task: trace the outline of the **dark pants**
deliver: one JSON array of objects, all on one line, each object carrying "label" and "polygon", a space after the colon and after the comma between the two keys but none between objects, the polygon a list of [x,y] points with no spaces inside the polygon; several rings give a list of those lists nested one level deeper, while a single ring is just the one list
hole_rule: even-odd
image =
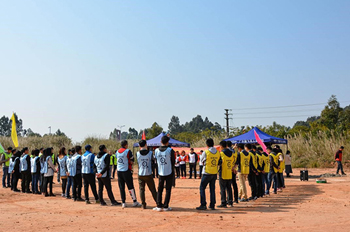
[{"label": "dark pants", "polygon": [[260,174],[256,176],[256,185],[257,193],[257,197],[263,197],[264,194],[263,189],[262,178],[262,174],[261,172],[257,173]]},{"label": "dark pants", "polygon": [[186,177],[186,164],[180,164],[181,176],[182,177]]},{"label": "dark pants", "polygon": [[[233,203],[233,198],[231,184],[233,179],[225,180],[221,178],[219,180],[220,190],[221,200],[221,204],[226,206],[227,204],[232,205]],[[227,191],[227,195],[226,194]],[[227,198],[225,197],[227,196]]]},{"label": "dark pants", "polygon": [[70,191],[72,187],[73,181],[73,177],[72,176],[68,176],[67,183],[66,193],[66,197],[69,197],[70,195]]},{"label": "dark pants", "polygon": [[44,174],[40,174],[40,191],[43,192],[44,180]]},{"label": "dark pants", "polygon": [[80,174],[78,174],[73,177],[73,188],[72,195],[73,199],[76,199],[81,198],[82,181],[82,175]]},{"label": "dark pants", "polygon": [[98,200],[99,198],[97,193],[96,186],[95,174],[91,174],[92,173],[88,174],[83,174],[84,184],[84,190],[85,200],[88,201],[89,199],[89,184],[91,187],[91,189],[94,196],[95,200]]},{"label": "dark pants", "polygon": [[337,163],[337,170],[336,174],[340,174],[339,173],[340,170],[343,175],[344,173],[342,163],[341,161],[336,161]]},{"label": "dark pants", "polygon": [[234,195],[234,201],[237,202],[238,202],[238,188],[236,180],[236,174],[232,173],[232,184]]},{"label": "dark pants", "polygon": [[200,198],[201,206],[206,206],[206,199],[205,190],[208,184],[209,184],[210,192],[210,203],[209,207],[212,208],[214,208],[216,203],[215,188],[215,182],[217,178],[217,176],[215,173],[214,175],[210,174],[204,174],[202,177],[200,185]]},{"label": "dark pants", "polygon": [[[171,191],[173,183],[173,177],[174,177],[173,173],[167,176],[159,176],[158,190],[157,197],[157,207],[160,208],[168,208],[171,196]],[[164,187],[164,181],[165,183],[166,193],[164,201],[164,203],[162,203],[162,198]]]},{"label": "dark pants", "polygon": [[275,184],[274,185],[274,193],[277,193],[277,185],[278,187],[277,178],[278,180],[276,173],[270,172],[268,174],[268,180],[267,189],[265,193],[268,194],[272,184],[272,182],[273,180]]},{"label": "dark pants", "polygon": [[39,192],[38,189],[38,182],[40,177],[40,173],[32,173],[32,191],[33,193],[37,193]]},{"label": "dark pants", "polygon": [[142,205],[146,205],[145,196],[145,185],[147,184],[148,187],[152,194],[152,196],[155,202],[157,202],[157,192],[155,186],[154,180],[152,176],[153,175],[148,175],[150,176],[139,176],[139,184],[140,196]]},{"label": "dark pants", "polygon": [[284,180],[283,173],[277,173],[278,183],[278,188],[280,188],[285,187],[284,182]]},{"label": "dark pants", "polygon": [[117,169],[117,165],[113,165],[113,180],[115,177],[115,173]]},{"label": "dark pants", "polygon": [[194,176],[195,180],[197,176],[196,167],[196,163],[191,163],[189,164],[190,170],[190,178],[192,178],[192,172],[194,172]]},{"label": "dark pants", "polygon": [[176,177],[179,178],[180,176],[180,167],[175,167],[176,173]]},{"label": "dark pants", "polygon": [[254,172],[250,172],[250,174],[248,176],[248,181],[251,188],[251,196],[252,198],[257,197],[257,193],[256,178],[256,174]]},{"label": "dark pants", "polygon": [[7,187],[10,187],[11,186],[10,181],[10,174],[8,172],[9,167],[3,167],[3,171],[2,184],[3,187],[6,187],[6,178],[7,180]]},{"label": "dark pants", "polygon": [[68,178],[67,180],[67,178],[65,179],[61,179],[62,181],[62,193],[64,196],[66,191],[67,185]]},{"label": "dark pants", "polygon": [[202,178],[202,175],[203,165],[200,165],[199,168],[199,178]]},{"label": "dark pants", "polygon": [[157,177],[157,179],[159,175],[158,174],[158,166],[159,165],[156,164],[152,165],[152,174],[153,178]]},{"label": "dark pants", "polygon": [[47,195],[47,188],[49,184],[49,190],[51,195],[53,193],[52,189],[53,181],[53,176],[47,176],[49,177],[44,177],[43,189],[43,193],[46,193]]},{"label": "dark pants", "polygon": [[12,173],[11,184],[11,190],[16,190],[16,191],[18,190],[17,185],[18,185],[18,181],[20,178],[21,174],[19,173]]},{"label": "dark pants", "polygon": [[21,172],[22,180],[21,184],[21,188],[22,192],[30,192],[29,185],[30,187],[30,179],[31,179],[30,177],[31,173],[29,172]]},{"label": "dark pants", "polygon": [[[130,190],[134,189],[132,174],[130,170],[128,170],[124,172],[119,171],[117,172],[118,178],[118,183],[120,191],[121,199],[122,199],[122,203],[125,203],[126,198],[125,191],[125,183],[127,186],[128,190]],[[135,202],[136,200],[137,199],[133,200]]]},{"label": "dark pants", "polygon": [[262,174],[262,186],[263,194],[267,193],[266,192],[266,191],[268,184],[268,173],[264,173],[266,174]]},{"label": "dark pants", "polygon": [[98,186],[99,184],[98,196],[101,203],[101,204],[106,202],[104,201],[103,196],[103,188],[105,185],[105,187],[107,191],[108,196],[111,202],[111,203],[115,203],[116,201],[115,199],[112,191],[111,180],[109,177],[104,177],[102,178],[98,178]]}]

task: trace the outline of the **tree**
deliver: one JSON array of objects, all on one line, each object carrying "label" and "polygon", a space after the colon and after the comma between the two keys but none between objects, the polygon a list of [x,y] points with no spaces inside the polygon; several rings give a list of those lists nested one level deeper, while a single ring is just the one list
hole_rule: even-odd
[{"label": "tree", "polygon": [[338,123],[339,116],[340,112],[344,109],[341,108],[339,103],[335,95],[332,95],[330,99],[328,100],[328,104],[321,113],[320,124],[324,125],[325,126],[330,130],[335,129]]},{"label": "tree", "polygon": [[59,129],[55,132],[55,134],[53,135],[58,136],[65,136],[66,137],[65,133],[63,132]]},{"label": "tree", "polygon": [[0,136],[10,136],[11,134],[11,128],[10,119],[8,117],[4,116],[3,115],[0,119]]},{"label": "tree", "polygon": [[26,136],[29,137],[40,137],[42,136],[38,133],[33,132],[31,128],[28,128],[27,131]]},{"label": "tree", "polygon": [[130,139],[137,139],[138,135],[138,134],[137,130],[133,128],[129,128],[129,132],[127,138]]},{"label": "tree", "polygon": [[183,130],[183,128],[181,124],[180,126],[180,121],[178,117],[176,116],[172,116],[170,120],[170,122],[168,126],[168,131],[169,129],[170,134],[175,135],[182,132]]},{"label": "tree", "polygon": [[163,130],[163,129],[160,125],[159,126],[157,122],[154,122],[152,125],[152,127],[148,129],[149,134],[149,138],[153,138],[160,134]]},{"label": "tree", "polygon": [[123,140],[127,139],[128,136],[128,132],[125,132],[125,131],[121,133],[121,140]]}]

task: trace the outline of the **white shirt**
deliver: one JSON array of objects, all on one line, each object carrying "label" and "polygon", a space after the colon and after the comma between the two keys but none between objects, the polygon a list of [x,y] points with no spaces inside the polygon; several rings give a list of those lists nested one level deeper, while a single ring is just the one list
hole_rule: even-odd
[{"label": "white shirt", "polygon": [[189,153],[189,163],[195,163],[196,153]]}]

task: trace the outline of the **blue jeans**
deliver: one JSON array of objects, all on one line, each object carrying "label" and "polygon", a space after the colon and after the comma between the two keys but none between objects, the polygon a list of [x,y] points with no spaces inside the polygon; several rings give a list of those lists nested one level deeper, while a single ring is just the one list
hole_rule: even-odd
[{"label": "blue jeans", "polygon": [[204,174],[202,177],[200,185],[200,196],[201,206],[205,206],[207,205],[206,201],[205,190],[208,184],[209,184],[210,192],[210,203],[209,207],[214,208],[215,206],[216,201],[215,192],[215,184],[217,177],[217,176],[215,173],[214,175],[210,174]]},{"label": "blue jeans", "polygon": [[72,176],[68,176],[67,186],[66,193],[66,197],[70,196],[70,189],[72,188],[73,182],[73,177]]},{"label": "blue jeans", "polygon": [[262,186],[263,192],[264,193],[266,193],[267,188],[268,184],[268,173],[263,173],[265,174],[261,173],[262,177],[262,182],[263,188]]},{"label": "blue jeans", "polygon": [[38,191],[38,182],[40,178],[40,173],[36,174],[37,173],[33,173],[32,176],[32,191],[33,193],[37,193]]},{"label": "blue jeans", "polygon": [[3,171],[2,186],[5,187],[6,187],[5,181],[6,183],[6,177],[7,179],[7,187],[11,186],[10,181],[10,174],[8,172],[9,167],[3,167]]},{"label": "blue jeans", "polygon": [[337,170],[336,174],[340,174],[339,173],[340,170],[343,175],[344,173],[342,163],[341,161],[336,161],[337,163]]},{"label": "blue jeans", "polygon": [[276,173],[269,172],[268,175],[268,183],[267,188],[265,192],[267,194],[269,194],[269,190],[270,190],[272,184],[272,180],[273,180],[275,184],[274,185],[274,192],[277,193],[277,188],[278,186],[277,181],[277,177]]}]

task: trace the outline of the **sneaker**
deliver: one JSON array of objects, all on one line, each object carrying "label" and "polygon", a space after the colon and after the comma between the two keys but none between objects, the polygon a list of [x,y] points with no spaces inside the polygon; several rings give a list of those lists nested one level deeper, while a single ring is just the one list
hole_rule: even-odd
[{"label": "sneaker", "polygon": [[122,203],[122,208],[126,208],[126,203]]},{"label": "sneaker", "polygon": [[247,202],[248,200],[244,198],[243,198],[238,201],[242,202]]},{"label": "sneaker", "polygon": [[107,206],[106,202],[101,202],[100,205],[103,206]]},{"label": "sneaker", "polygon": [[222,204],[216,207],[220,208],[227,208],[227,205]]},{"label": "sneaker", "polygon": [[280,188],[276,190],[279,192],[282,192],[282,189]]},{"label": "sneaker", "polygon": [[146,209],[146,204],[142,204],[142,209]]},{"label": "sneaker", "polygon": [[85,202],[86,204],[90,204],[92,203],[88,200],[86,200]]},{"label": "sneaker", "polygon": [[81,198],[77,198],[76,201],[85,201]]},{"label": "sneaker", "polygon": [[66,199],[71,199],[71,196],[66,196]]},{"label": "sneaker", "polygon": [[16,189],[12,191],[16,192],[20,192],[20,190]]},{"label": "sneaker", "polygon": [[255,195],[254,200],[257,200],[259,198],[256,196]]},{"label": "sneaker", "polygon": [[52,193],[50,193],[49,196],[51,197],[55,197],[56,195]]},{"label": "sneaker", "polygon": [[61,197],[66,197],[65,194],[61,194]]},{"label": "sneaker", "polygon": [[233,204],[229,204],[229,207],[233,207]]},{"label": "sneaker", "polygon": [[116,201],[117,202],[114,202],[110,205],[113,206],[118,206],[122,203],[120,203]]},{"label": "sneaker", "polygon": [[342,173],[342,175],[346,175],[346,173]]},{"label": "sneaker", "polygon": [[210,210],[215,210],[215,207],[209,207]]},{"label": "sneaker", "polygon": [[98,200],[95,201],[96,204],[100,204],[101,202]]},{"label": "sneaker", "polygon": [[238,200],[235,200],[234,203],[238,204],[239,203]]},{"label": "sneaker", "polygon": [[140,203],[136,201],[136,202],[133,203],[133,207],[138,207],[142,206]]},{"label": "sneaker", "polygon": [[278,193],[274,191],[273,193],[276,194]]},{"label": "sneaker", "polygon": [[170,207],[166,208],[164,208],[163,211],[172,211],[172,208]]},{"label": "sneaker", "polygon": [[196,210],[206,210],[208,208],[206,206],[202,206],[202,205],[198,207],[197,206]]},{"label": "sneaker", "polygon": [[162,208],[157,207],[153,208],[154,211],[158,211],[158,212],[162,211]]}]

